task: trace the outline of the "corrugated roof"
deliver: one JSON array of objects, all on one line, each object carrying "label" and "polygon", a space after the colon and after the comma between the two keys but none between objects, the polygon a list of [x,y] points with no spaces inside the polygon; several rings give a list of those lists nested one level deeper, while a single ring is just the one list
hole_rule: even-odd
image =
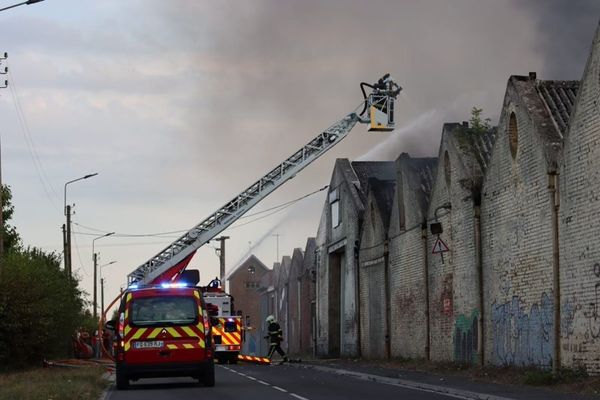
[{"label": "corrugated roof", "polygon": [[538,80],[536,83],[537,90],[550,114],[561,135],[564,135],[568,127],[571,113],[574,106],[580,83],[579,81],[565,81],[543,80]]}]

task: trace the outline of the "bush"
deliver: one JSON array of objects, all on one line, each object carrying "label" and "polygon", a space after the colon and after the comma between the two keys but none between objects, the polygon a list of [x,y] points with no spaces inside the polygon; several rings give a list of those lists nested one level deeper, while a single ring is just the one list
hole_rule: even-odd
[{"label": "bush", "polygon": [[10,369],[20,368],[28,365],[39,364],[43,358],[50,358],[70,355],[71,349],[71,337],[83,319],[84,302],[76,280],[72,279],[65,271],[60,269],[60,257],[53,253],[45,253],[40,250],[31,248],[24,250],[13,250],[7,253],[2,261],[2,269],[0,278],[0,366]]}]

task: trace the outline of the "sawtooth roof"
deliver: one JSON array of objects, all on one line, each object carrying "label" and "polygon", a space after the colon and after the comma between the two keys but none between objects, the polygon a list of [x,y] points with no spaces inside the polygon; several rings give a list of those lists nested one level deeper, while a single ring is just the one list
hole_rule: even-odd
[{"label": "sawtooth roof", "polygon": [[393,204],[396,181],[394,180],[380,180],[376,178],[370,178],[368,182],[371,195],[376,203],[386,232],[388,231]]},{"label": "sawtooth roof", "polygon": [[397,158],[398,167],[402,172],[404,185],[405,183],[411,192],[412,191],[416,194],[416,198],[419,204],[421,210],[425,213],[428,208],[430,196],[433,188],[437,167],[438,159],[435,157],[413,158],[407,153],[403,153]]},{"label": "sawtooth roof", "polygon": [[394,181],[396,178],[396,174],[395,163],[392,161],[353,161],[351,164],[355,174],[360,183],[359,194],[360,192],[363,203],[366,199],[368,187],[368,182],[370,178],[374,178],[381,180]]}]

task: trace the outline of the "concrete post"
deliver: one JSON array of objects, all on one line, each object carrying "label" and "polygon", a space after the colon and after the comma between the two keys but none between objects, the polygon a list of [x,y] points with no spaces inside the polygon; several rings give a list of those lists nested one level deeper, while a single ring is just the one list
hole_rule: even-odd
[{"label": "concrete post", "polygon": [[97,255],[95,252],[93,255],[93,277],[94,281],[93,286],[93,317],[95,321],[97,318]]}]

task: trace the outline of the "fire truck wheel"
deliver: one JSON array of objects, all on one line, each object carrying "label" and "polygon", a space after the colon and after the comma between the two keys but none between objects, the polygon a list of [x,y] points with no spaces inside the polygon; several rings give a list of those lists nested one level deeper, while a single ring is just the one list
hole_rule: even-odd
[{"label": "fire truck wheel", "polygon": [[214,387],[215,385],[215,377],[214,360],[211,359],[208,363],[201,375],[200,380],[203,385],[207,387]]},{"label": "fire truck wheel", "polygon": [[117,365],[116,370],[116,386],[118,390],[126,390],[129,386],[129,378],[126,373],[123,369],[123,368]]}]

